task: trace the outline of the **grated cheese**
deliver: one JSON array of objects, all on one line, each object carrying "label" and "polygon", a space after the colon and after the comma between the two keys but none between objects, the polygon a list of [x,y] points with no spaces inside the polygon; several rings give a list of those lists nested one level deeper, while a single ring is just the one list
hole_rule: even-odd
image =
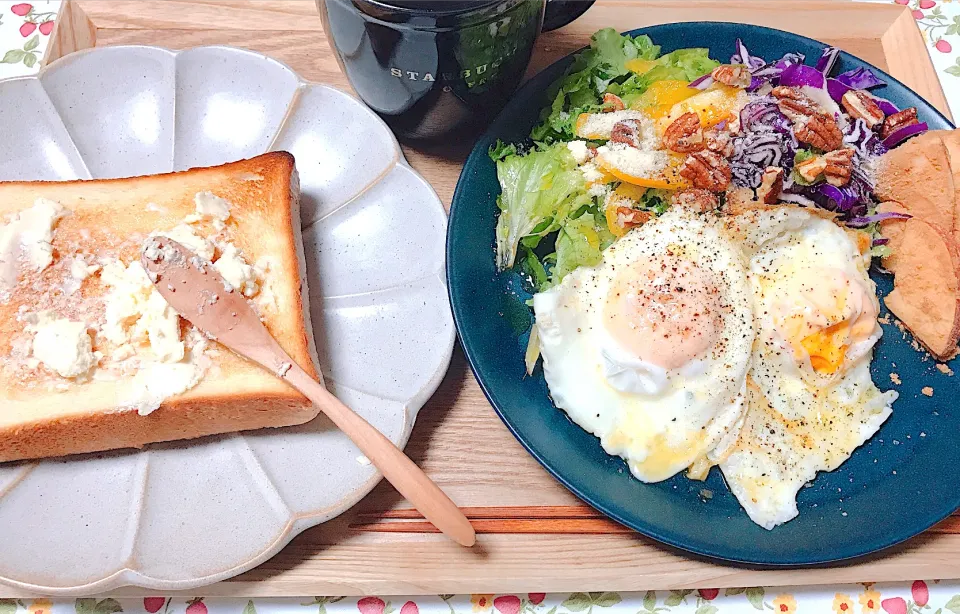
[{"label": "grated cheese", "polygon": [[644,112],[628,109],[614,112],[587,114],[583,122],[579,122],[576,131],[578,137],[589,139],[609,139],[615,124],[626,119],[635,119],[640,121],[651,128],[650,132],[655,140],[655,134],[652,133],[653,124]]},{"label": "grated cheese", "polygon": [[589,159],[590,155],[586,142],[581,140],[576,140],[567,143],[567,147],[578,164],[582,164]]},{"label": "grated cheese", "polygon": [[587,183],[595,183],[601,181],[603,178],[603,174],[594,163],[588,163],[583,165],[580,169]]},{"label": "grated cheese", "polygon": [[659,175],[667,166],[669,162],[668,154],[664,151],[644,148],[639,149],[618,143],[613,143],[598,147],[598,158],[603,161],[604,166],[615,169],[620,172],[635,178],[647,178]]}]

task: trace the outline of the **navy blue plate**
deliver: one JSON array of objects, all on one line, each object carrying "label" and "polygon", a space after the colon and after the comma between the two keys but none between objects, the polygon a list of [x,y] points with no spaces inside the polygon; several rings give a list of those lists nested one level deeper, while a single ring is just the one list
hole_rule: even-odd
[{"label": "navy blue plate", "polygon": [[[882,390],[894,387],[901,392],[892,416],[878,434],[836,471],[821,475],[799,494],[800,517],[769,532],[750,522],[715,467],[705,484],[689,480],[681,474],[659,484],[644,484],[632,478],[622,460],[605,454],[596,438],[578,427],[553,405],[539,367],[532,377],[525,377],[523,357],[532,316],[524,301],[529,298],[516,272],[496,273],[494,262],[495,197],[500,192],[494,164],[487,156],[488,147],[498,138],[508,142],[523,142],[536,122],[548,87],[572,61],[571,56],[547,68],[522,87],[475,147],[462,172],[452,203],[447,240],[447,277],[454,316],[466,356],[484,392],[508,428],[543,466],[580,498],[613,519],[661,542],[709,557],[758,565],[810,565],[858,557],[899,543],[931,527],[960,507],[960,413],[955,406],[960,395],[960,360],[953,365],[958,374],[954,378],[937,371],[934,362],[911,347],[911,339],[892,325],[884,325],[884,335],[876,349],[871,373]],[[667,52],[683,47],[708,46],[716,60],[727,61],[739,36],[753,53],[771,60],[791,51],[805,53],[809,61],[819,56],[824,44],[794,34],[756,26],[727,23],[679,23],[639,29],[630,34],[647,34]],[[932,129],[951,128],[949,121],[907,87],[855,57],[842,52],[836,73],[863,66],[878,72],[889,85],[875,91],[901,107],[915,106]],[[891,291],[891,280],[883,274],[873,273],[882,296]],[[920,394],[925,385],[935,389],[932,399]],[[891,382],[892,372],[904,382],[896,387]],[[712,490],[712,498],[704,498],[702,489]]]}]

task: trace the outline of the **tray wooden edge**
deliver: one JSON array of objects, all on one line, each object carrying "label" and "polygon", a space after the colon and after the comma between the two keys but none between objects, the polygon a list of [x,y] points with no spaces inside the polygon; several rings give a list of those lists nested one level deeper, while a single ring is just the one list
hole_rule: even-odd
[{"label": "tray wooden edge", "polygon": [[[653,543],[639,536],[629,542],[642,550],[634,560],[626,550],[620,554],[627,564],[616,577],[588,573],[586,567],[567,568],[546,564],[576,550],[570,542],[584,540],[592,535],[561,530],[550,533],[539,532],[532,541],[543,549],[536,556],[545,563],[533,578],[521,575],[511,556],[518,556],[524,548],[510,548],[504,526],[489,538],[504,542],[503,553],[496,556],[505,573],[495,578],[483,578],[468,569],[451,570],[459,552],[446,550],[433,535],[423,535],[417,543],[382,545],[363,540],[346,548],[355,558],[352,580],[328,580],[336,569],[321,548],[292,545],[259,568],[232,579],[201,589],[179,593],[183,595],[286,597],[313,594],[361,595],[368,594],[430,594],[454,592],[481,592],[568,591],[574,584],[578,590],[636,590],[694,588],[702,586],[726,587],[901,580],[904,574],[932,579],[960,577],[960,535],[944,534],[960,532],[960,518],[955,516],[941,526],[883,557],[838,567],[798,570],[759,570],[725,567],[679,557],[668,551],[649,547]],[[147,17],[165,10],[170,30],[169,7],[163,2],[136,0],[65,0],[47,57],[50,62],[71,52],[96,46],[99,29],[151,30],[155,27]],[[950,118],[945,97],[919,30],[908,8],[890,5],[857,4],[857,12],[872,8],[890,24],[880,37],[888,63],[888,71],[921,94]],[[268,11],[277,16],[276,29],[318,30],[319,23],[313,24],[297,13],[266,8],[255,11],[261,17]],[[378,577],[377,569],[363,562],[380,553],[407,570],[404,579]],[[781,0],[779,9],[826,10],[841,3]],[[229,23],[217,23],[221,28],[252,29],[242,11]],[[110,592],[117,596],[146,596],[158,592],[131,587]],[[211,29],[205,15],[179,25],[196,30]],[[351,528],[357,532],[380,532],[369,520]],[[433,562],[413,563],[419,557],[434,557]],[[754,3],[748,0],[735,3],[741,9]],[[0,597],[8,596],[9,588],[0,586]],[[410,532],[389,527],[382,532]],[[921,560],[918,549],[925,549],[927,557]],[[687,5],[711,4],[695,0]],[[271,7],[282,3],[263,2]]]}]

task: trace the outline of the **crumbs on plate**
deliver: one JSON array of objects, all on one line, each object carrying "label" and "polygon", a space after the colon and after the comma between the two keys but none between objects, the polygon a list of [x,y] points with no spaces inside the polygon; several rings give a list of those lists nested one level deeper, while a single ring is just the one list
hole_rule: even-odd
[{"label": "crumbs on plate", "polygon": [[928,397],[932,397],[934,392],[932,387],[928,386],[921,388],[921,393],[926,396]]}]

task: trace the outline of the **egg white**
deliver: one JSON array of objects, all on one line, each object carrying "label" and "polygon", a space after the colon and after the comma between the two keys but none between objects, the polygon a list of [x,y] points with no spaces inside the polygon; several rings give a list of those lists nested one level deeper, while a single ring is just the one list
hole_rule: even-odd
[{"label": "egg white", "polygon": [[[730,454],[719,464],[728,484],[752,520],[768,530],[797,516],[796,494],[820,471],[833,471],[878,430],[889,414],[897,392],[881,392],[872,381],[869,368],[873,347],[882,332],[875,319],[878,307],[874,285],[867,273],[866,260],[848,234],[834,223],[796,207],[781,206],[774,209],[752,211],[726,222],[741,238],[748,257],[757,335],[748,381],[746,421]],[[841,364],[834,372],[819,372],[795,337],[785,331],[783,313],[792,313],[790,322],[800,322],[811,330],[839,321],[851,313],[866,314],[845,348]]]},{"label": "egg white", "polygon": [[[634,476],[647,483],[666,479],[707,456],[715,457],[724,452],[718,444],[732,445],[744,411],[745,382],[754,338],[753,318],[747,272],[741,251],[732,243],[717,219],[675,207],[659,218],[633,230],[604,252],[603,261],[595,267],[582,267],[569,274],[560,285],[536,295],[533,301],[543,360],[544,375],[555,404],[584,429],[597,436],[606,452],[625,458]],[[725,307],[720,326],[722,341],[678,367],[667,369],[637,356],[611,335],[604,323],[604,306],[614,290],[618,272],[641,260],[657,259],[666,252],[677,254],[694,266],[708,270],[717,283]]]}]

